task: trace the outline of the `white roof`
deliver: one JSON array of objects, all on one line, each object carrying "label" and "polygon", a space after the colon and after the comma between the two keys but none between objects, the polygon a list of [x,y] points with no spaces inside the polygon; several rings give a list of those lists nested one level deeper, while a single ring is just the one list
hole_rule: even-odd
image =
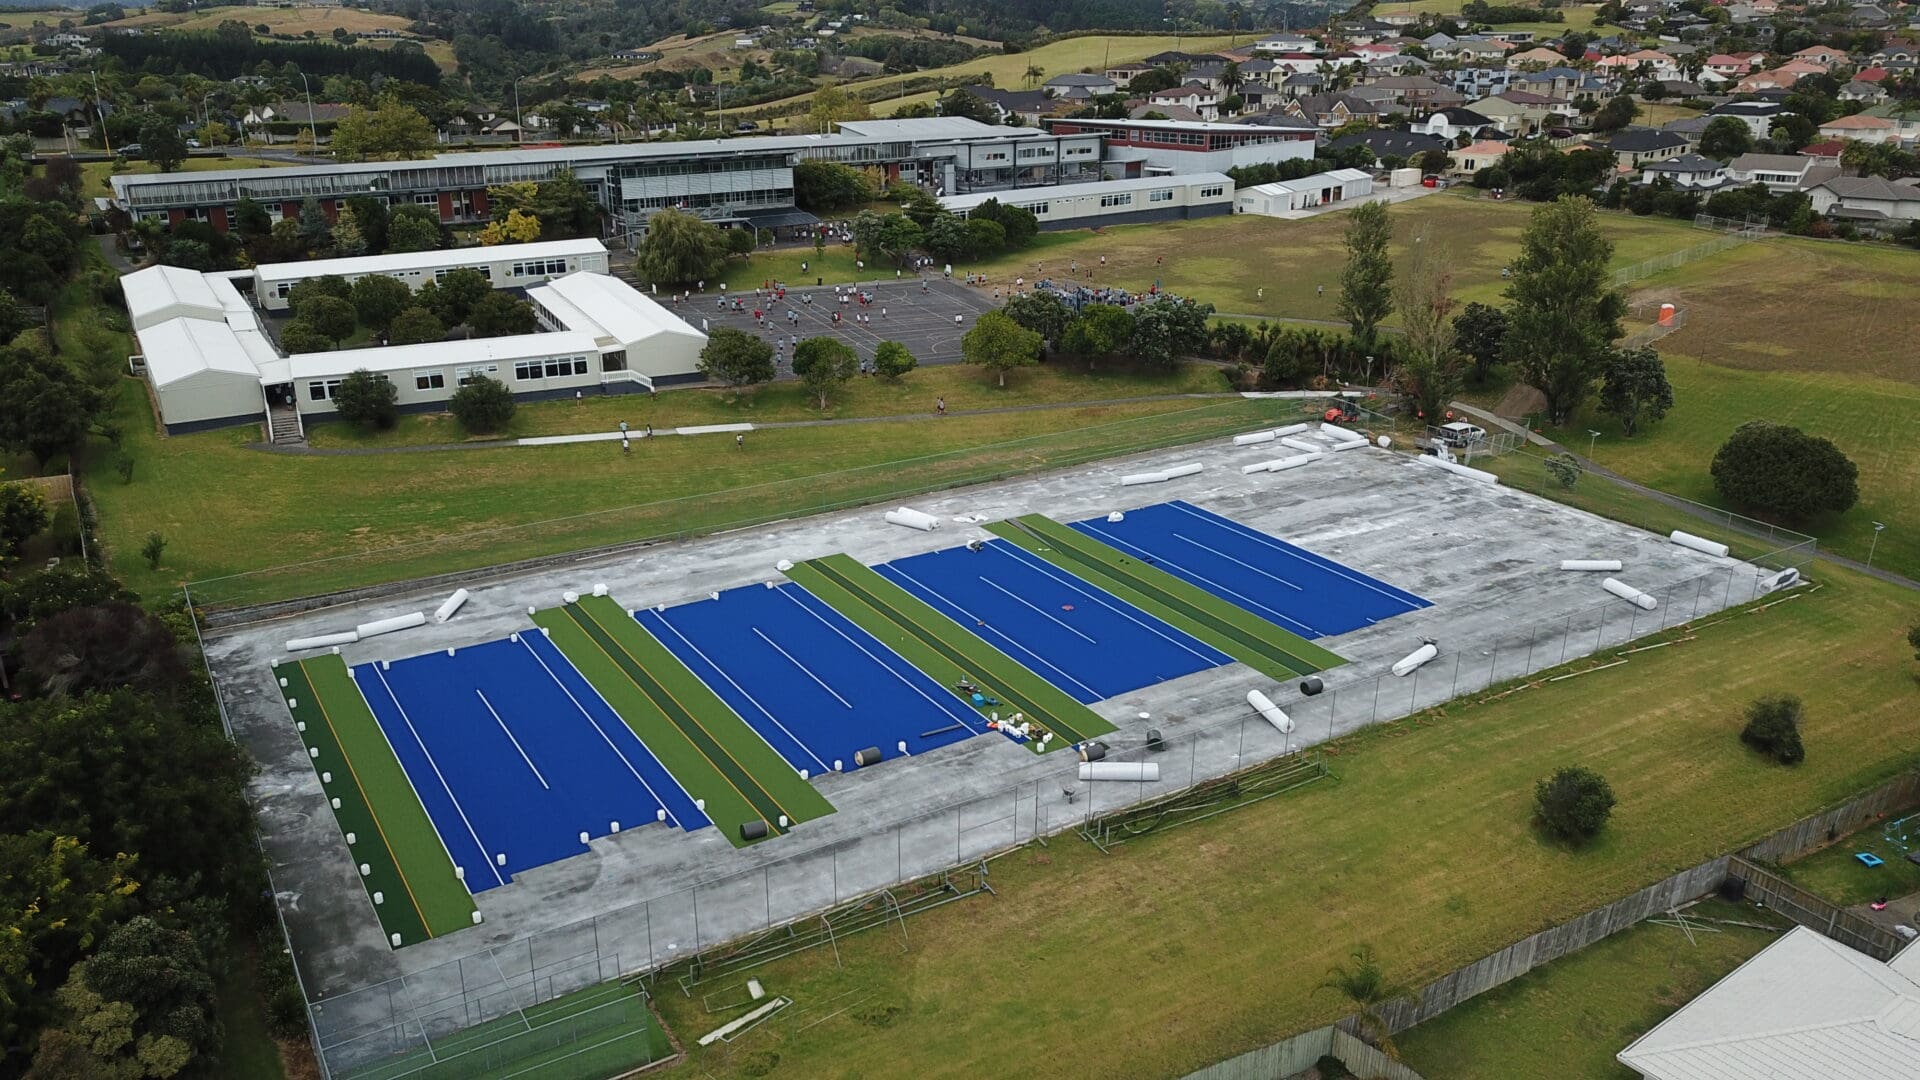
[{"label": "white roof", "polygon": [[598,345],[591,333],[562,331],[479,339],[460,340],[291,355],[288,359],[292,380],[340,377],[357,370],[384,372],[486,363],[510,363],[518,360],[569,355],[598,356]]},{"label": "white roof", "polygon": [[626,283],[603,273],[575,272],[528,290],[528,298],[547,310],[568,330],[587,333],[599,338],[611,338],[626,348],[664,333],[704,340],[706,335]]},{"label": "white roof", "polygon": [[332,275],[346,276],[472,266],[528,259],[605,254],[606,248],[599,240],[588,238],[514,245],[482,246],[464,248],[261,265],[255,268],[257,279],[264,281],[296,280]]},{"label": "white roof", "polygon": [[[223,320],[182,317],[161,322],[135,332],[155,387],[164,387],[207,372],[216,372],[258,380],[260,372],[256,355],[258,347],[265,346],[268,355],[272,355],[271,347],[258,333],[238,334]],[[255,349],[250,350],[243,337],[256,338]]]},{"label": "white roof", "polygon": [[224,309],[221,301],[200,272],[166,265],[156,265],[121,277],[121,285],[133,325],[139,328],[153,315],[186,307],[208,318],[219,319]]},{"label": "white roof", "polygon": [[1908,950],[1884,964],[1803,927],[1797,926],[1617,1055],[1620,1062],[1655,1080],[1854,1080],[1920,1080],[1920,986],[1907,976],[1920,968],[1920,955],[1909,959]]},{"label": "white roof", "polygon": [[1222,172],[1185,173],[1177,176],[1149,176],[1045,187],[1038,187],[940,197],[939,203],[948,210],[971,210],[990,199],[997,199],[1005,205],[1154,189],[1222,185],[1231,192],[1234,182]]},{"label": "white roof", "polygon": [[1356,169],[1337,169],[1292,180],[1283,180],[1255,186],[1248,191],[1269,195],[1288,194],[1315,190],[1331,183],[1347,183],[1370,179],[1372,174]]}]

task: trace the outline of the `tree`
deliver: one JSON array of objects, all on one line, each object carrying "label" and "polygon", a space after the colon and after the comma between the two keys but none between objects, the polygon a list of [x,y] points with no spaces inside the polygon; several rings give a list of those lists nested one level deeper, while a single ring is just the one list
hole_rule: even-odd
[{"label": "tree", "polygon": [[25,349],[0,347],[0,449],[29,453],[42,468],[55,455],[81,445],[102,403],[100,394],[77,374],[71,366],[55,358]]},{"label": "tree", "polygon": [[355,310],[350,301],[333,296],[318,296],[309,299],[300,309],[298,320],[309,325],[335,345],[352,335],[357,325]]},{"label": "tree", "polygon": [[388,344],[393,345],[406,345],[443,341],[446,337],[446,327],[432,311],[419,306],[409,306],[394,317],[388,328]]},{"label": "tree", "polygon": [[312,353],[329,351],[333,347],[335,340],[324,333],[308,320],[295,318],[281,327],[279,333],[280,345],[290,354]]},{"label": "tree", "polygon": [[973,327],[961,339],[962,362],[983,367],[996,373],[999,387],[1005,388],[1006,371],[1034,363],[1043,344],[1040,335],[1021,327],[1002,311],[992,310],[980,316]]},{"label": "tree", "polygon": [[1477,384],[1485,384],[1491,376],[1492,369],[1502,356],[1507,324],[1506,313],[1501,309],[1477,302],[1469,302],[1454,319],[1453,326],[1456,347],[1472,361],[1472,381]]},{"label": "tree", "polygon": [[105,998],[134,1006],[137,1028],[147,1034],[178,1039],[196,1055],[216,1050],[221,1034],[214,1013],[213,983],[205,955],[190,933],[166,927],[144,914],[115,927],[105,938],[94,956],[86,963],[86,983]]},{"label": "tree", "polygon": [[877,345],[872,362],[875,372],[880,376],[889,380],[897,380],[917,367],[917,360],[904,344],[898,341],[884,340]]},{"label": "tree", "polygon": [[436,214],[425,207],[405,206],[394,213],[389,224],[386,252],[399,253],[432,250],[439,248],[442,242],[441,227]]},{"label": "tree", "polygon": [[819,409],[826,410],[830,393],[851,380],[858,370],[858,356],[851,347],[833,338],[813,337],[800,342],[794,349],[792,368],[810,394],[816,397]]},{"label": "tree", "polygon": [[939,115],[968,118],[980,123],[991,125],[999,123],[995,110],[978,96],[963,88],[956,88],[939,100]]},{"label": "tree", "polygon": [[980,257],[996,254],[1007,247],[1006,232],[999,222],[969,216],[964,223],[965,248],[972,257]]},{"label": "tree", "polygon": [[1393,269],[1388,250],[1391,232],[1386,205],[1382,203],[1365,203],[1351,211],[1344,241],[1348,259],[1342,274],[1338,311],[1347,322],[1356,341],[1364,348],[1372,348],[1376,340],[1378,324],[1391,312]]},{"label": "tree", "polygon": [[772,347],[761,338],[735,328],[722,327],[712,330],[699,358],[699,371],[708,378],[735,389],[772,380],[776,374]]},{"label": "tree", "polygon": [[305,315],[305,305],[315,299],[329,297],[349,302],[352,297],[352,286],[343,276],[332,274],[301,280],[292,287],[287,297],[290,310],[297,317]]},{"label": "tree", "polygon": [[816,90],[808,112],[800,118],[796,126],[805,134],[831,134],[841,121],[871,119],[872,113],[867,103],[855,97],[842,87],[830,85]]},{"label": "tree", "polygon": [[397,389],[390,380],[364,369],[359,369],[347,375],[333,394],[333,404],[342,420],[384,430],[393,427],[397,420]]},{"label": "tree", "polygon": [[1716,452],[1710,467],[1716,490],[1729,501],[1745,509],[1791,521],[1803,521],[1824,513],[1840,513],[1850,508],[1858,498],[1858,468],[1827,438],[1805,434],[1800,429],[1763,420],[1752,420],[1738,427]]},{"label": "tree", "polygon": [[1185,356],[1200,353],[1207,346],[1209,321],[1215,309],[1212,304],[1201,304],[1168,296],[1161,296],[1146,304],[1137,306],[1133,314],[1133,328],[1126,350],[1137,361],[1151,368],[1170,370],[1178,365]]},{"label": "tree", "polygon": [[1437,418],[1459,388],[1460,376],[1454,347],[1455,341],[1452,314],[1455,302],[1451,292],[1451,252],[1423,225],[1415,236],[1406,272],[1396,293],[1404,330],[1398,377],[1402,391],[1412,400],[1420,417]]},{"label": "tree", "polygon": [[501,381],[485,376],[476,376],[456,390],[449,402],[449,412],[470,432],[486,434],[501,431],[508,426],[517,408],[516,402],[510,390]]},{"label": "tree", "polygon": [[351,257],[366,254],[369,249],[365,236],[356,219],[351,213],[340,213],[330,233],[330,241],[335,257]]},{"label": "tree", "polygon": [[1624,300],[1611,284],[1608,265],[1614,247],[1600,229],[1592,203],[1585,198],[1565,196],[1535,209],[1522,235],[1522,251],[1513,264],[1513,279],[1505,294],[1511,302],[1503,350],[1522,380],[1544,394],[1551,423],[1564,425],[1587,397],[1606,360],[1613,340],[1620,336],[1619,320],[1625,309]]},{"label": "tree", "polygon": [[1599,398],[1599,410],[1619,419],[1628,437],[1636,434],[1642,421],[1657,422],[1673,407],[1674,397],[1658,352],[1649,345],[1637,348],[1610,350],[1605,361]]},{"label": "tree", "polygon": [[161,116],[156,115],[145,122],[140,130],[141,148],[143,156],[157,165],[163,173],[170,173],[178,169],[188,156],[188,149],[185,138],[174,121]]},{"label": "tree", "polygon": [[308,252],[323,252],[331,242],[332,223],[317,200],[310,197],[303,201],[297,220],[298,237]]},{"label": "tree", "polygon": [[757,246],[755,231],[750,228],[735,228],[725,230],[725,238],[729,254],[745,258],[750,257]]},{"label": "tree", "polygon": [[150,571],[158,571],[163,553],[167,545],[167,541],[163,535],[157,531],[148,533],[139,552],[147,563]]},{"label": "tree", "polygon": [[1792,765],[1804,760],[1805,754],[1799,731],[1799,724],[1804,712],[1800,698],[1783,694],[1765,696],[1755,700],[1745,709],[1746,723],[1740,735],[1742,741],[1783,764]]},{"label": "tree", "polygon": [[639,250],[636,265],[642,276],[653,282],[676,284],[690,283],[718,276],[727,256],[726,241],[718,227],[691,214],[670,209],[660,211],[648,219],[648,233]]},{"label": "tree", "polygon": [[348,115],[335,125],[330,145],[335,156],[344,162],[383,159],[411,159],[428,153],[436,145],[433,126],[420,112],[403,104],[388,102],[371,109],[355,106],[350,108]]},{"label": "tree", "polygon": [[492,292],[491,281],[477,269],[459,268],[441,275],[438,280],[423,286],[416,294],[416,304],[429,308],[447,327],[465,323],[476,306]]},{"label": "tree", "polygon": [[1908,645],[1914,650],[1916,660],[1920,660],[1920,624],[1917,624],[1910,629],[1907,636]]},{"label": "tree", "polygon": [[479,240],[482,245],[497,245],[505,243],[523,244],[538,240],[542,233],[542,226],[539,218],[533,214],[517,209],[509,211],[503,219],[491,221],[480,231]]},{"label": "tree", "polygon": [[1609,133],[1617,131],[1628,126],[1639,112],[1638,106],[1630,95],[1620,94],[1610,99],[1598,108],[1590,118],[1590,125],[1595,131]]},{"label": "tree", "polygon": [[1570,453],[1561,452],[1543,460],[1544,466],[1549,475],[1565,490],[1573,489],[1583,471],[1580,461]]},{"label": "tree", "polygon": [[1557,770],[1549,777],[1538,781],[1535,788],[1537,817],[1550,834],[1570,843],[1580,843],[1592,838],[1604,827],[1617,801],[1606,779],[1596,772],[1581,766],[1567,766]]},{"label": "tree", "polygon": [[1727,161],[1751,151],[1753,144],[1750,126],[1742,119],[1734,116],[1721,116],[1711,119],[1702,132],[1699,153],[1703,156],[1723,161]]},{"label": "tree", "polygon": [[1037,290],[1017,293],[1008,298],[1002,310],[1020,326],[1041,335],[1044,340],[1058,344],[1069,323],[1074,319],[1075,313],[1056,292]]},{"label": "tree", "polygon": [[15,557],[24,541],[44,529],[51,519],[45,496],[39,488],[21,483],[0,483],[0,567]]},{"label": "tree", "polygon": [[21,333],[34,325],[34,321],[16,296],[10,292],[0,292],[0,343],[10,342]]},{"label": "tree", "polygon": [[0,831],[0,925],[8,926],[8,933],[0,936],[0,1041],[11,1047],[27,1043],[26,1035],[47,1021],[52,1008],[44,987],[57,984],[84,953],[90,952],[111,924],[133,905],[139,882],[132,877],[135,860],[130,854],[97,858],[79,838],[42,829]]},{"label": "tree", "polygon": [[1337,991],[1358,1009],[1356,1018],[1365,1032],[1383,1052],[1397,1059],[1399,1054],[1391,1039],[1391,1032],[1382,1012],[1382,1006],[1398,998],[1408,998],[1417,1001],[1419,996],[1406,987],[1388,981],[1370,945],[1360,945],[1349,953],[1351,963],[1335,965],[1319,988]]},{"label": "tree", "polygon": [[390,329],[395,318],[412,304],[413,294],[408,285],[396,278],[384,274],[372,273],[360,277],[352,284],[350,297],[353,308],[359,322],[384,334]]},{"label": "tree", "polygon": [[[346,216],[351,218],[363,237],[366,252],[381,253],[387,250],[392,215],[383,201],[369,195],[360,195],[347,199]],[[338,230],[336,225],[335,242],[339,243]]]},{"label": "tree", "polygon": [[20,641],[20,666],[51,694],[74,695],[130,687],[164,700],[172,698],[187,685],[191,676],[183,649],[169,626],[130,602],[114,601],[66,610],[37,621]]},{"label": "tree", "polygon": [[531,304],[506,292],[491,291],[475,304],[469,314],[466,323],[476,336],[484,338],[535,333],[538,329],[536,314]]},{"label": "tree", "polygon": [[798,207],[815,212],[833,212],[861,204],[874,197],[871,188],[863,174],[850,166],[836,162],[805,159],[796,164],[793,170],[795,203]]},{"label": "tree", "polygon": [[853,223],[852,231],[856,248],[866,260],[877,262],[882,259],[898,259],[918,247],[922,241],[922,228],[907,215],[901,213],[879,214],[869,210],[860,212]]},{"label": "tree", "polygon": [[[1135,331],[1135,318],[1127,309],[1109,304],[1098,303],[1085,306],[1079,313],[1072,316],[1056,339],[1062,350],[1089,363],[1120,353],[1130,345]],[[1013,316],[1010,301],[1008,314]]]}]

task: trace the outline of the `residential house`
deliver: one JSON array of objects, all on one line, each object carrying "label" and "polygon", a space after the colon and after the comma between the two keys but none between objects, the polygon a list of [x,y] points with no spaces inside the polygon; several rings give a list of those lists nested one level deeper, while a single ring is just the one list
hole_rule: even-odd
[{"label": "residential house", "polygon": [[1055,109],[1055,100],[1043,90],[1011,91],[984,85],[971,85],[963,88],[965,92],[977,98],[992,110],[998,123],[1003,124],[1016,117],[1024,124],[1037,126],[1039,119]]},{"label": "residential house", "polygon": [[1197,82],[1188,82],[1179,87],[1154,92],[1148,99],[1148,104],[1156,107],[1167,106],[1178,106],[1190,109],[1204,120],[1211,121],[1218,119],[1221,96],[1219,92]]},{"label": "residential house", "polygon": [[610,55],[613,60],[620,61],[642,63],[660,60],[663,55],[657,51],[640,49],[623,49],[614,51]]},{"label": "residential house", "polygon": [[1787,62],[1772,70],[1775,75],[1785,75],[1790,74],[1798,78],[1813,74],[1828,74],[1831,66],[1810,60],[1795,59]]},{"label": "residential house", "polygon": [[[1471,98],[1483,97],[1504,91],[1514,83],[1517,74],[1514,70],[1506,67],[1473,66],[1460,68],[1451,72],[1453,89]],[[1436,73],[1436,77],[1445,77],[1445,73]]]},{"label": "residential house", "polygon": [[1808,194],[1814,212],[1828,216],[1868,224],[1920,220],[1920,177],[1891,181],[1878,177],[1856,177],[1836,176],[1810,188]]},{"label": "residential house", "polygon": [[1383,129],[1377,129],[1340,137],[1329,144],[1330,149],[1339,150],[1354,146],[1363,146],[1373,152],[1377,163],[1386,158],[1408,160],[1430,150],[1449,151],[1449,145],[1438,137],[1421,133]]},{"label": "residential house", "polygon": [[1863,113],[1836,118],[1820,125],[1818,130],[1821,137],[1827,139],[1843,139],[1869,143],[1900,143],[1899,125],[1891,119],[1869,115]]},{"label": "residential house", "polygon": [[1511,135],[1530,135],[1544,128],[1570,124],[1578,114],[1570,102],[1521,91],[1509,91],[1471,103],[1472,110],[1488,118],[1503,131]]},{"label": "residential house", "polygon": [[1888,99],[1888,92],[1877,82],[1866,82],[1855,80],[1849,82],[1838,91],[1837,98],[1842,101],[1857,102],[1868,104],[1878,104]]},{"label": "residential house", "polygon": [[1282,110],[1285,115],[1310,123],[1323,130],[1333,130],[1357,120],[1376,125],[1382,116],[1378,105],[1349,92],[1311,95],[1289,101]]},{"label": "residential house", "polygon": [[1483,169],[1499,164],[1511,148],[1507,143],[1494,140],[1478,140],[1451,152],[1452,172],[1461,175],[1471,177]]},{"label": "residential house", "polygon": [[1825,140],[1807,144],[1798,151],[1799,155],[1826,164],[1839,165],[1847,144],[1845,140]]},{"label": "residential house", "polygon": [[1574,100],[1595,95],[1590,76],[1576,68],[1564,65],[1539,71],[1519,74],[1514,80],[1514,87],[1545,96]]},{"label": "residential house", "polygon": [[1752,54],[1740,54],[1714,53],[1706,59],[1703,72],[1710,72],[1731,79],[1737,79],[1750,73],[1753,68],[1753,60],[1749,58]]},{"label": "residential house", "polygon": [[1701,115],[1680,118],[1661,125],[1660,130],[1679,135],[1687,140],[1689,153],[1697,148],[1706,128],[1715,118],[1709,115]]},{"label": "residential house", "polygon": [[1494,63],[1504,65],[1508,54],[1516,48],[1509,42],[1483,38],[1460,38],[1444,50],[1430,50],[1430,55],[1437,60],[1454,60],[1466,64]]},{"label": "residential house", "polygon": [[1618,166],[1629,169],[1638,169],[1646,163],[1675,157],[1687,151],[1688,141],[1685,137],[1672,133],[1649,128],[1629,127],[1614,134],[1607,144],[1607,149],[1614,154]]},{"label": "residential house", "polygon": [[1392,43],[1400,39],[1391,39],[1385,41],[1356,46],[1350,50],[1355,55],[1361,58],[1362,62],[1371,62],[1397,55],[1403,51],[1403,45]]},{"label": "residential house", "polygon": [[1462,107],[1435,110],[1422,120],[1411,125],[1410,130],[1435,136],[1452,143],[1478,136],[1487,129],[1498,127],[1490,118],[1478,112]]},{"label": "residential house", "polygon": [[1891,25],[1893,19],[1886,8],[1872,4],[1855,4],[1850,9],[1847,17],[1849,25],[1861,29],[1881,29]]},{"label": "residential house", "polygon": [[1524,51],[1508,54],[1505,61],[1507,67],[1517,70],[1531,68],[1538,69],[1565,65],[1567,58],[1556,50],[1544,47],[1534,47]]},{"label": "residential house", "polygon": [[1812,62],[1821,66],[1821,71],[1851,62],[1849,56],[1845,51],[1826,45],[1816,45],[1798,51],[1792,54],[1795,60]]},{"label": "residential house", "polygon": [[1660,179],[1666,179],[1678,187],[1701,190],[1712,190],[1729,185],[1726,163],[1694,154],[1688,153],[1663,160],[1648,163],[1641,169],[1641,183],[1650,184]]},{"label": "residential house", "polygon": [[1049,78],[1041,88],[1053,97],[1076,100],[1113,94],[1120,89],[1115,81],[1104,74],[1068,73]]},{"label": "residential house", "polygon": [[276,122],[300,124],[333,124],[345,119],[352,106],[335,103],[315,103],[310,107],[305,101],[281,101],[274,103],[252,107],[241,117],[241,122],[249,127]]},{"label": "residential house", "polygon": [[1868,56],[1868,63],[1879,66],[1892,62],[1913,62],[1920,59],[1920,44],[1908,38],[1894,38],[1888,40],[1879,49]]},{"label": "residential house", "polygon": [[1103,72],[1106,78],[1122,89],[1126,88],[1134,77],[1153,70],[1151,66],[1143,63],[1126,63],[1107,67]]},{"label": "residential house", "polygon": [[1322,43],[1316,39],[1303,35],[1289,34],[1276,35],[1256,41],[1252,46],[1254,53],[1277,54],[1302,54],[1311,55],[1320,53],[1323,48]]},{"label": "residential house", "polygon": [[1888,102],[1865,109],[1862,115],[1891,120],[1896,125],[1895,129],[1901,141],[1908,143],[1920,143],[1920,119],[1910,109],[1910,105],[1905,102]]},{"label": "residential house", "polygon": [[86,35],[71,31],[63,31],[48,36],[40,43],[57,48],[81,48],[91,45],[91,38]]},{"label": "residential house", "polygon": [[1728,178],[1740,185],[1761,184],[1775,194],[1803,190],[1838,175],[1837,165],[1825,165],[1813,158],[1796,155],[1750,153],[1738,156],[1727,165]]},{"label": "residential house", "polygon": [[1175,121],[1183,123],[1200,123],[1204,122],[1198,113],[1188,107],[1175,105],[1156,105],[1143,103],[1131,105],[1128,119],[1140,120],[1145,119]]},{"label": "residential house", "polygon": [[1464,103],[1464,96],[1427,76],[1391,76],[1376,80],[1357,90],[1371,97],[1384,93],[1386,99],[1403,106],[1410,112],[1423,114],[1435,108]]},{"label": "residential house", "polygon": [[1314,72],[1302,72],[1285,76],[1280,85],[1281,96],[1285,98],[1295,98],[1321,92],[1327,84],[1327,76]]},{"label": "residential house", "polygon": [[1657,79],[1676,79],[1684,76],[1679,59],[1666,53],[1650,49],[1643,49],[1634,52],[1604,57],[1595,66],[1598,71],[1613,73],[1622,77],[1645,74]]},{"label": "residential house", "polygon": [[1751,94],[1765,90],[1790,90],[1800,77],[1803,72],[1774,69],[1773,70],[1754,72],[1735,83],[1733,90],[1735,94]]},{"label": "residential house", "polygon": [[1741,120],[1747,125],[1752,138],[1766,138],[1772,127],[1788,111],[1782,103],[1764,101],[1727,102],[1709,110],[1709,117],[1731,116]]}]

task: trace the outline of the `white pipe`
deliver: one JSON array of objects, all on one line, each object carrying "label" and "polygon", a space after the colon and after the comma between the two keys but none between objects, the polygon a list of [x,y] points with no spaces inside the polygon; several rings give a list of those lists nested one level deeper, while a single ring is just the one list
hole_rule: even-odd
[{"label": "white pipe", "polygon": [[1367,440],[1365,436],[1351,430],[1323,421],[1319,426],[1320,434],[1340,442],[1354,442],[1364,444]]},{"label": "white pipe", "polygon": [[1327,449],[1324,445],[1290,437],[1281,437],[1278,441],[1283,445],[1296,450],[1312,453],[1320,453]]},{"label": "white pipe", "polygon": [[1245,475],[1269,471],[1272,461],[1264,461],[1242,466],[1241,473]]},{"label": "white pipe", "polygon": [[1730,549],[1727,545],[1679,530],[1674,530],[1669,538],[1672,543],[1719,557],[1728,557]]},{"label": "white pipe", "polygon": [[1273,430],[1273,434],[1278,438],[1283,438],[1291,435],[1303,433],[1309,430],[1309,425],[1303,422],[1283,426]]},{"label": "white pipe", "polygon": [[1336,451],[1342,451],[1366,447],[1370,445],[1364,438],[1358,441],[1350,441],[1337,443],[1333,448]]},{"label": "white pipe", "polygon": [[1273,441],[1278,436],[1271,430],[1234,436],[1233,444],[1237,446],[1245,446]]},{"label": "white pipe", "polygon": [[1483,483],[1498,485],[1499,479],[1495,474],[1455,463],[1432,456],[1423,454],[1416,457],[1415,461],[1437,468]]},{"label": "white pipe", "polygon": [[1606,559],[1586,560],[1573,559],[1561,561],[1559,568],[1563,571],[1597,571],[1616,572],[1622,569],[1622,561],[1615,559]]},{"label": "white pipe", "polygon": [[939,525],[938,519],[906,507],[885,512],[884,517],[886,522],[922,531],[931,531]]},{"label": "white pipe", "polygon": [[1278,472],[1311,464],[1324,456],[1322,452],[1314,452],[1277,459],[1270,463],[1270,471]]},{"label": "white pipe", "polygon": [[436,622],[444,623],[450,619],[469,598],[469,593],[467,589],[459,588],[452,594],[435,610],[434,617]]},{"label": "white pipe", "polygon": [[1079,779],[1083,781],[1106,781],[1157,782],[1159,778],[1159,764],[1151,762],[1138,763],[1130,762],[1101,762],[1080,762],[1079,769]]},{"label": "white pipe", "polygon": [[337,633],[292,639],[286,642],[286,650],[291,652],[325,648],[357,642],[360,636],[356,630]]},{"label": "white pipe", "polygon": [[424,625],[428,621],[424,613],[415,612],[408,614],[361,624],[356,627],[356,632],[361,639]]},{"label": "white pipe", "polygon": [[1392,674],[1403,678],[1438,655],[1437,645],[1430,642],[1423,645],[1392,665]]},{"label": "white pipe", "polygon": [[1603,580],[1602,585],[1606,591],[1627,601],[1644,610],[1654,610],[1658,603],[1654,597],[1615,579],[1610,577]]},{"label": "white pipe", "polygon": [[1247,701],[1259,714],[1283,734],[1289,734],[1295,729],[1295,724],[1287,714],[1272,702],[1268,696],[1258,689],[1247,692]]},{"label": "white pipe", "polygon": [[1167,474],[1160,472],[1145,473],[1123,475],[1120,482],[1124,486],[1133,486],[1165,482],[1168,478]]},{"label": "white pipe", "polygon": [[1164,475],[1169,479],[1178,478],[1197,474],[1203,471],[1203,464],[1195,462],[1188,462],[1164,470]]}]

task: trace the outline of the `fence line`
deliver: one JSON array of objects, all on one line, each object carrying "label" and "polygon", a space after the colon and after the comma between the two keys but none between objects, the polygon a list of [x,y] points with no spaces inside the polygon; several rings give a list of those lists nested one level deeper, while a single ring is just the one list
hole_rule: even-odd
[{"label": "fence line", "polygon": [[1323,1058],[1330,1056],[1338,1060],[1356,1076],[1385,1080],[1424,1080],[1421,1074],[1336,1025],[1328,1025],[1214,1064],[1188,1074],[1183,1080],[1273,1080],[1307,1071]]},{"label": "fence line", "polygon": [[1743,230],[1724,234],[1707,241],[1649,259],[1615,271],[1611,280],[1614,286],[1622,286],[1689,263],[1748,243],[1765,234]]},{"label": "fence line", "polygon": [[1889,960],[1903,945],[1901,939],[1888,930],[1810,891],[1800,887],[1744,859],[1736,857],[1731,859],[1728,871],[1729,880],[1740,882],[1740,894],[1746,899],[1758,901],[1802,926],[1815,930],[1840,943],[1882,961]]}]

